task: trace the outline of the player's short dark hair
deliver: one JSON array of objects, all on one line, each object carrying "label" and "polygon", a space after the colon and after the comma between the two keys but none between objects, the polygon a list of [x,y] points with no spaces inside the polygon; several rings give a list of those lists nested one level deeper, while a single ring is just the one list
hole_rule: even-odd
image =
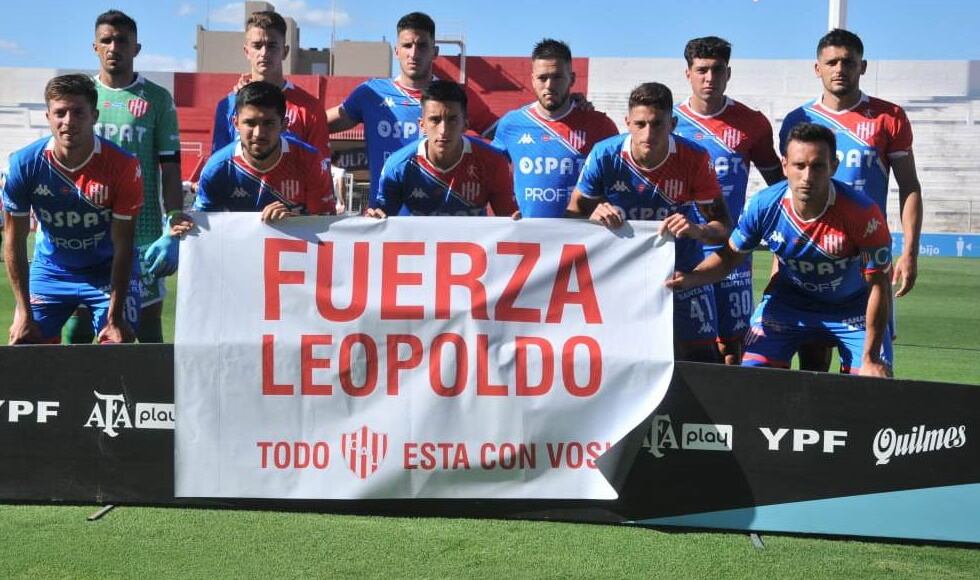
[{"label": "player's short dark hair", "polygon": [[534,46],[531,56],[531,60],[558,60],[567,63],[571,63],[572,57],[571,51],[569,47],[565,42],[549,38],[544,38]]},{"label": "player's short dark hair", "polygon": [[97,107],[97,103],[98,99],[96,87],[92,78],[87,75],[79,74],[69,74],[57,76],[49,80],[45,87],[44,95],[46,106],[50,101],[60,99],[70,96],[80,96],[85,98],[89,103],[94,111]]},{"label": "player's short dark hair", "polygon": [[284,38],[287,33],[287,25],[283,17],[274,11],[257,11],[248,16],[245,26],[246,32],[253,27],[268,31],[273,30],[279,32]]},{"label": "player's short dark hair", "polygon": [[286,101],[282,89],[274,84],[263,81],[256,81],[247,84],[236,92],[235,111],[235,115],[239,114],[242,108],[249,105],[261,108],[269,108],[274,109],[279,117],[285,117],[286,111]]},{"label": "player's short dark hair", "polygon": [[685,47],[684,54],[688,67],[692,66],[693,60],[697,58],[708,59],[721,59],[728,65],[731,54],[731,44],[726,40],[716,36],[708,36],[693,39],[688,42]]},{"label": "player's short dark hair", "polygon": [[396,32],[399,33],[406,30],[426,31],[435,40],[435,24],[432,18],[427,14],[420,12],[412,12],[401,17],[396,24]]},{"label": "player's short dark hair", "polygon": [[445,80],[433,80],[429,86],[422,91],[421,104],[424,108],[426,102],[431,101],[435,101],[443,103],[453,102],[460,103],[464,113],[466,112],[467,104],[467,96],[464,87],[456,82]]},{"label": "player's short dark hair", "polygon": [[844,29],[833,29],[824,35],[819,41],[817,47],[817,54],[818,58],[824,48],[830,46],[848,48],[862,56],[864,53],[863,41],[854,33]]},{"label": "player's short dark hair", "polygon": [[828,149],[832,158],[836,156],[836,139],[833,131],[825,126],[814,123],[802,122],[793,127],[790,131],[786,141],[787,145],[793,141],[797,141],[805,143],[825,143],[828,147]]},{"label": "player's short dark hair", "polygon": [[95,22],[95,29],[103,25],[108,25],[117,28],[125,28],[130,30],[134,35],[138,34],[137,24],[133,18],[119,10],[111,9],[99,15]]},{"label": "player's short dark hair", "polygon": [[671,91],[666,85],[656,82],[648,82],[638,86],[630,93],[628,104],[629,109],[639,106],[645,106],[666,111],[672,111],[673,105],[673,100]]}]

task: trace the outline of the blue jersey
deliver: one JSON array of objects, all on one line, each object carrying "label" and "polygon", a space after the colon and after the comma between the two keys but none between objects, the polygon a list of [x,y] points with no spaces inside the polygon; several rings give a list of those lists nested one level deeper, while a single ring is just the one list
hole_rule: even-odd
[{"label": "blue jersey", "polygon": [[[595,145],[588,157],[576,187],[585,197],[595,199],[603,198],[621,210],[626,218],[632,220],[662,220],[675,213],[682,213],[692,219],[694,205],[710,203],[721,197],[721,190],[710,163],[709,156],[703,148],[681,137],[671,135],[669,139],[669,152],[667,158],[654,169],[645,169],[634,161],[631,152],[631,139],[629,133],[609,138]],[[700,242],[686,238],[676,240],[675,263],[678,270],[689,271],[701,261],[702,257]]]},{"label": "blue jersey", "polygon": [[883,213],[887,211],[887,201],[889,173],[892,160],[910,154],[912,150],[912,130],[906,114],[901,107],[883,100],[862,95],[861,100],[852,108],[842,111],[833,111],[823,106],[819,99],[812,101],[788,114],[784,120],[780,133],[780,148],[784,152],[789,131],[800,122],[809,122],[824,125],[835,132],[839,164],[834,177],[870,197],[877,203]]},{"label": "blue jersey", "polygon": [[[376,196],[382,168],[389,156],[409,144],[416,142],[420,136],[419,120],[421,116],[421,90],[404,86],[395,79],[371,79],[358,86],[341,105],[345,114],[356,123],[363,123],[369,166],[371,199]],[[495,122],[493,115],[475,95],[468,91],[469,96],[467,109],[468,125],[480,134]]]},{"label": "blue jersey", "polygon": [[565,211],[587,155],[596,143],[618,133],[616,126],[606,115],[597,111],[584,111],[574,106],[559,118],[549,118],[542,115],[534,103],[508,113],[502,117],[497,126],[493,144],[506,152],[512,163],[516,198],[523,217],[562,217]]},{"label": "blue jersey", "polygon": [[497,216],[509,216],[517,210],[507,159],[501,152],[479,139],[463,136],[463,153],[461,159],[451,168],[442,171],[427,159],[425,139],[399,150],[388,159],[382,172],[379,194],[371,202],[371,207],[383,209],[388,216],[398,215],[404,207],[409,215],[444,216],[485,216],[488,203]]},{"label": "blue jersey", "polygon": [[709,116],[697,114],[687,103],[677,105],[674,110],[677,120],[675,133],[695,142],[705,148],[710,156],[728,208],[732,216],[739,216],[744,206],[751,162],[762,171],[780,167],[780,160],[774,150],[772,126],[763,114],[731,99],[727,99],[721,111]]},{"label": "blue jersey", "polygon": [[310,214],[335,214],[335,201],[329,167],[321,160],[318,150],[291,136],[281,135],[280,160],[272,168],[262,171],[251,166],[242,154],[241,142],[237,140],[219,150],[210,157],[202,173],[194,209],[205,211],[258,211],[278,200],[291,209]]},{"label": "blue jersey", "polygon": [[140,165],[136,158],[105,139],[96,136],[92,153],[86,161],[74,168],[65,167],[53,156],[53,138],[47,136],[12,154],[3,193],[3,206],[12,216],[27,216],[33,211],[39,226],[35,249],[35,259],[68,270],[110,267],[113,254],[111,223],[114,219],[131,220],[138,214],[143,202],[143,186]]},{"label": "blue jersey", "polygon": [[841,305],[865,300],[869,290],[863,274],[888,271],[891,263],[891,240],[882,212],[870,198],[835,180],[832,184],[826,208],[819,217],[806,221],[798,216],[792,205],[792,193],[786,180],[758,192],[748,203],[730,239],[730,244],[739,252],[749,252],[764,241],[779,260],[780,267],[767,293],[777,294],[794,307],[812,311],[834,311]]}]

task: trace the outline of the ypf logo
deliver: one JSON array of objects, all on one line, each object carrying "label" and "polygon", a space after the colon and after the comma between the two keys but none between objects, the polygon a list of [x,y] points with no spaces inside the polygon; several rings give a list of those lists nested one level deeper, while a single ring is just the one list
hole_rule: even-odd
[{"label": "ypf logo", "polygon": [[341,444],[342,455],[349,469],[360,479],[365,479],[372,475],[379,469],[385,458],[388,450],[388,435],[384,433],[376,433],[366,426],[363,426],[359,429],[342,435]]}]

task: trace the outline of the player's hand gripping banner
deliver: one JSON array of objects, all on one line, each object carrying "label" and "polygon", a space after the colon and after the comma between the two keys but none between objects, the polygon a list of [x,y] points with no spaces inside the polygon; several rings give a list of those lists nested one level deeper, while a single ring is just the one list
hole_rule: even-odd
[{"label": "player's hand gripping banner", "polygon": [[176,329],[176,492],[177,496],[331,499],[364,498],[616,498],[616,492],[596,466],[597,459],[652,413],[665,394],[672,372],[672,299],[663,282],[673,270],[673,245],[656,235],[657,222],[631,223],[618,233],[585,221],[490,218],[296,218],[270,228],[255,213],[196,214],[199,231],[182,242]]}]

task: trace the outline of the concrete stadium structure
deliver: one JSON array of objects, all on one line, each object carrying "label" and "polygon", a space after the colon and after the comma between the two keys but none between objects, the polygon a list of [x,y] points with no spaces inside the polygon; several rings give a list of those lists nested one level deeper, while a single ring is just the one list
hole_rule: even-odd
[{"label": "concrete stadium structure", "polygon": [[[861,84],[867,93],[903,105],[913,124],[917,165],[925,199],[925,231],[980,232],[980,76],[980,61],[871,61]],[[786,113],[820,93],[820,83],[813,73],[813,61],[801,60],[733,60],[733,75],[728,94],[766,113],[777,132]],[[687,98],[688,90],[683,59],[619,58],[592,58],[576,64],[589,72],[580,76],[579,90],[585,90],[597,109],[607,112],[622,128],[628,92],[639,83],[652,80],[662,81],[674,90],[676,100]],[[6,167],[8,153],[48,133],[41,94],[46,80],[67,70],[7,68],[0,70],[4,82],[0,86],[0,168]],[[192,165],[205,155],[211,110],[232,80],[195,73],[147,73],[147,77],[174,92],[182,122],[182,143]],[[531,100],[524,58],[468,57],[466,76],[493,111],[499,114]],[[320,86],[319,95],[325,107],[334,106],[359,79],[344,77],[302,77],[305,86]],[[898,192],[892,182],[889,203],[889,225],[898,232]],[[439,59],[451,78],[459,65],[451,59]],[[753,170],[750,192],[758,189],[763,181]]]}]

